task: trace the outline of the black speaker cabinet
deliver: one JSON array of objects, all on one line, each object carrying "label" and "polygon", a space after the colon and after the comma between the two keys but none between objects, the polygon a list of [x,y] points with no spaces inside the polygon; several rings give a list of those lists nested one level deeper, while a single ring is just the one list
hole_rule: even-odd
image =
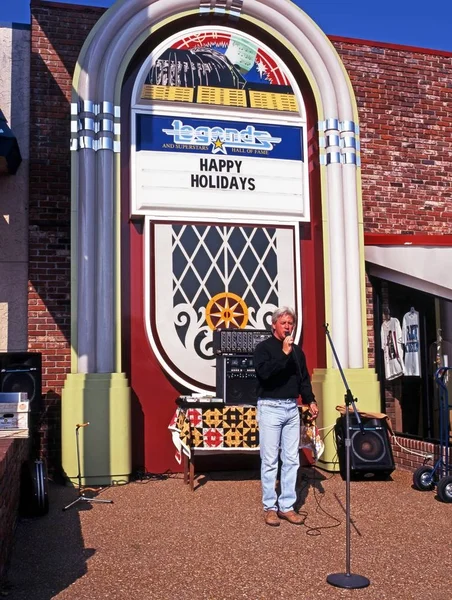
[{"label": "black speaker cabinet", "polygon": [[[364,433],[362,433],[355,416],[350,413],[350,478],[355,480],[366,478],[386,479],[394,471],[395,465],[385,419],[369,418],[361,417]],[[335,433],[341,478],[346,479],[346,459],[345,450],[346,428],[346,419],[345,415],[336,420]]]},{"label": "black speaker cabinet", "polygon": [[38,410],[41,404],[42,384],[42,357],[40,353],[28,352],[8,352],[4,353],[0,353],[0,392],[20,392],[27,393],[30,404],[30,411],[34,411]]},{"label": "black speaker cabinet", "polygon": [[217,397],[222,398],[226,404],[244,404],[257,405],[257,380],[252,356],[240,355],[234,355],[226,356],[217,356],[216,371],[216,393]]}]

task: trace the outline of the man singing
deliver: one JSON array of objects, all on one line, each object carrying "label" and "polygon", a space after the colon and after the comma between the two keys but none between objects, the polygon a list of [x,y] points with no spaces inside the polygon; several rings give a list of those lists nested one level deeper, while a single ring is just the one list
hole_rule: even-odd
[{"label": "man singing", "polygon": [[[282,518],[293,524],[302,524],[304,519],[294,509],[296,498],[296,484],[299,465],[300,417],[298,406],[298,398],[301,394],[303,404],[308,405],[313,418],[317,418],[318,410],[307,369],[305,356],[302,350],[295,344],[292,336],[296,321],[295,311],[287,306],[276,310],[272,316],[272,336],[257,345],[254,354],[254,361],[258,382],[258,402],[257,416],[259,425],[262,492],[265,524],[278,527]],[[280,494],[278,499],[276,491],[276,484],[279,456],[281,456]]]}]

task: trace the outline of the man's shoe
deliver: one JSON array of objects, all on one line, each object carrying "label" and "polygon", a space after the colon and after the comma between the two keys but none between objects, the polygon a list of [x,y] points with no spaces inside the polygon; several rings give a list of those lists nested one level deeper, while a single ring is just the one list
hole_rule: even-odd
[{"label": "man's shoe", "polygon": [[280,519],[284,519],[288,521],[293,524],[300,525],[304,523],[305,517],[292,510],[285,512],[279,511],[278,510],[277,515]]},{"label": "man's shoe", "polygon": [[275,510],[266,510],[268,511],[264,511],[264,519],[266,524],[270,526],[276,527],[280,525],[280,521]]}]

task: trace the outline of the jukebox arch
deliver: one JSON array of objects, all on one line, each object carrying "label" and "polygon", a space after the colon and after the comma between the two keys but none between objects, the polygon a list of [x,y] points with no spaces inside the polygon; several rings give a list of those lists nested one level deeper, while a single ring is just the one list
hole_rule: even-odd
[{"label": "jukebox arch", "polygon": [[[277,247],[275,264],[291,261],[293,275],[289,289],[269,295],[269,305],[289,298],[303,315],[303,338],[316,338],[313,383],[326,423],[334,416],[334,407],[343,395],[338,369],[323,338],[322,321],[329,321],[342,365],[353,379],[354,389],[365,394],[364,408],[377,409],[379,395],[375,373],[367,368],[363,245],[359,177],[359,130],[353,93],[346,72],[330,42],[308,16],[289,2],[250,0],[232,2],[193,0],[124,0],[109,9],[94,28],[82,49],[74,76],[71,126],[73,245],[72,371],[65,382],[62,407],[63,465],[69,477],[76,476],[70,441],[73,423],[86,420],[99,423],[91,439],[88,429],[83,440],[84,456],[98,456],[94,461],[86,461],[86,479],[102,483],[129,477],[133,463],[143,458],[147,471],[164,471],[172,466],[172,452],[167,427],[177,391],[209,388],[191,368],[184,374],[183,362],[176,366],[154,320],[144,327],[137,315],[155,314],[157,301],[150,292],[159,277],[157,271],[171,265],[171,251],[183,253],[182,237],[190,230],[188,246],[196,244],[208,255],[212,248],[203,241],[207,226],[216,229],[217,247],[226,252],[229,230],[239,231],[246,251],[255,249],[249,239],[255,229],[266,237],[267,247]],[[305,162],[309,201],[303,214],[294,207],[269,215],[258,209],[240,212],[240,200],[235,211],[213,211],[205,197],[202,210],[167,224],[180,205],[173,206],[170,197],[156,219],[153,206],[146,212],[146,199],[138,207],[134,166],[137,161],[136,114],[139,107],[131,89],[131,74],[137,77],[146,60],[146,51],[189,27],[233,32],[247,40],[256,40],[261,30],[269,56],[273,46],[281,48],[295,66],[309,85],[308,118],[303,122],[303,96],[295,92],[301,105],[296,118],[284,111],[273,121],[258,110],[250,113],[250,125],[240,110],[219,106],[215,118],[234,122],[233,131],[270,133],[262,127],[304,126]],[[147,113],[172,119],[161,126],[172,134],[177,126],[186,146],[193,146],[192,130],[200,129],[174,101],[168,115],[159,103],[151,103]],[[317,299],[311,299],[311,313],[316,318],[305,318],[301,300],[302,290],[308,283],[315,286]],[[211,167],[243,160],[237,157],[209,158]],[[167,259],[149,264],[157,249],[167,245]],[[167,289],[186,293],[173,277]],[[162,331],[170,313],[163,310],[160,327]],[[226,127],[216,125],[221,145]],[[297,252],[305,244],[305,267]],[[211,124],[202,123],[203,134],[216,128]],[[321,257],[322,277],[313,274]],[[330,466],[332,453],[325,452],[325,466]],[[179,165],[178,159],[168,153],[167,160]],[[285,271],[281,269],[279,285],[283,287]],[[211,300],[219,286],[208,289]],[[297,160],[289,154],[278,160]],[[159,153],[151,144],[145,151]],[[266,262],[255,252],[254,261]],[[149,190],[158,176],[153,172]],[[132,291],[143,287],[142,297]],[[183,205],[193,209],[192,199]],[[148,356],[140,350],[148,344]],[[155,154],[146,159],[163,160]],[[252,285],[241,283],[249,293]]]},{"label": "jukebox arch", "polygon": [[131,102],[130,143],[123,144],[126,150],[130,144],[130,212],[134,218],[144,218],[145,277],[143,289],[147,338],[159,364],[180,386],[198,392],[216,390],[212,333],[218,327],[261,329],[268,327],[270,314],[281,304],[296,305],[301,329],[303,309],[301,296],[299,223],[310,224],[307,120],[303,97],[290,71],[280,58],[256,37],[232,27],[211,24],[185,28],[158,44],[144,61],[134,79]]}]

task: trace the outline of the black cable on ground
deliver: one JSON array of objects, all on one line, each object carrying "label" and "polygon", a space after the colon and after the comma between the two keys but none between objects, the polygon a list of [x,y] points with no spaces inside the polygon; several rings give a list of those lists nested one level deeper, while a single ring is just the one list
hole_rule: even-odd
[{"label": "black cable on ground", "polygon": [[[321,496],[319,499],[315,483],[314,486],[314,498],[316,502],[317,506],[316,513],[321,512],[329,518],[331,519],[336,523],[329,525],[315,526],[311,526],[306,523],[306,521],[309,515],[306,511],[300,512],[300,514],[306,514],[306,518],[304,523],[303,523],[307,530],[305,534],[312,536],[316,536],[321,535],[321,530],[325,530],[338,527],[342,522],[341,520],[335,517],[322,508],[321,503],[325,497],[325,493],[321,494]],[[309,479],[322,481],[327,481],[334,477],[337,473],[333,473],[330,477],[326,478],[315,477],[315,476],[311,478],[305,475],[305,480],[309,481]]]},{"label": "black cable on ground", "polygon": [[148,472],[143,468],[138,468],[131,476],[131,481],[139,482],[150,481],[161,481],[166,480],[172,478],[176,478],[181,475],[178,473],[174,473],[170,471],[166,471],[165,473],[154,473]]},{"label": "black cable on ground", "polygon": [[[303,523],[307,530],[306,535],[315,536],[321,535],[321,530],[325,530],[338,527],[343,522],[329,513],[320,505],[325,497],[325,492],[319,495],[316,484],[313,485],[314,492],[314,496],[317,506],[316,513],[320,512],[322,513],[335,522],[331,525],[315,526],[311,526],[306,523],[309,515],[306,511],[302,511],[298,514],[305,516],[305,522]],[[334,472],[328,477],[316,477],[317,471],[313,469],[314,476],[304,475],[303,478],[308,483],[310,479],[314,481],[328,481],[338,474]],[[333,426],[325,435],[324,439],[335,430]],[[333,464],[337,458],[337,453],[333,459]]]}]

